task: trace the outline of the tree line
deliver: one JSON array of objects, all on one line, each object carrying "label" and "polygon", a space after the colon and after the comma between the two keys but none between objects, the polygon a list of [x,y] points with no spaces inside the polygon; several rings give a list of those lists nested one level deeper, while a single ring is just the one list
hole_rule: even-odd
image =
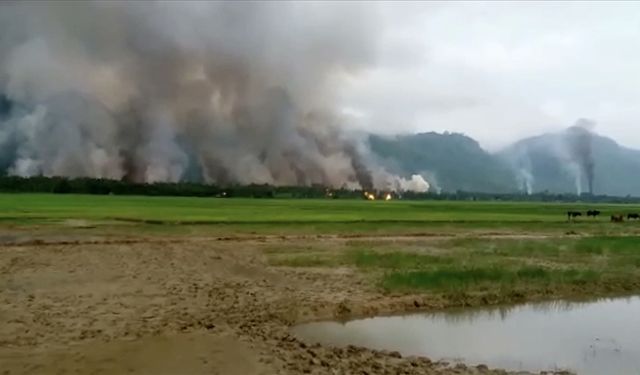
[{"label": "tree line", "polygon": [[617,197],[602,195],[593,195],[557,194],[549,192],[543,192],[527,195],[519,192],[509,193],[485,193],[461,191],[436,193],[432,192],[423,193],[411,192],[397,193],[385,191],[366,192],[361,190],[341,189],[332,189],[322,186],[274,186],[266,184],[234,185],[225,186],[188,182],[168,183],[164,182],[152,183],[137,183],[120,180],[88,178],[39,177],[0,176],[0,193],[44,193],[67,194],[126,195],[210,197],[228,198],[239,197],[252,198],[335,199],[366,199],[372,195],[377,199],[384,199],[388,196],[393,199],[424,200],[484,201],[560,202],[617,203],[640,203],[640,197]]}]

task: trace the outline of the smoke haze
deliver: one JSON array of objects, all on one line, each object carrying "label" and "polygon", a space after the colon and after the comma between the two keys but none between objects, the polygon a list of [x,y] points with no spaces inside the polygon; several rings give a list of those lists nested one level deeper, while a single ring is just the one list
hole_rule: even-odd
[{"label": "smoke haze", "polygon": [[322,3],[213,2],[106,2],[4,3],[0,5],[0,165],[4,172],[23,176],[40,175],[85,176],[147,182],[193,180],[220,184],[239,183],[266,183],[280,185],[301,185],[320,184],[337,187],[386,188],[399,185],[425,187],[420,180],[409,183],[369,164],[366,145],[347,130],[346,121],[334,111],[336,90],[342,81],[375,63],[377,26],[375,9],[365,4],[342,4],[329,10]]},{"label": "smoke haze", "polygon": [[595,126],[595,122],[585,119],[579,119],[573,127],[569,128],[566,132],[566,142],[571,163],[570,168],[572,169],[576,179],[576,187],[578,195],[582,193],[582,179],[586,179],[588,191],[589,195],[594,193],[594,178],[595,164],[592,152],[592,130]]}]

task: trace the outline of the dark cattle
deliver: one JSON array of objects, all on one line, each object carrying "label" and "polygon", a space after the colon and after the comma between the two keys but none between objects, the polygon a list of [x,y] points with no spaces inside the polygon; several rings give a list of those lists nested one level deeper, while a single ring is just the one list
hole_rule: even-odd
[{"label": "dark cattle", "polygon": [[640,214],[636,213],[630,213],[627,215],[627,219],[630,220],[634,219],[636,220],[640,219]]},{"label": "dark cattle", "polygon": [[569,211],[567,212],[568,220],[570,221],[575,218],[578,217],[582,216],[581,212],[573,211]]},{"label": "dark cattle", "polygon": [[602,213],[598,210],[591,210],[587,211],[587,217],[591,217],[595,218],[601,214]]},{"label": "dark cattle", "polygon": [[617,222],[619,223],[624,221],[624,215],[618,214],[620,215],[611,215],[611,221],[613,222]]}]

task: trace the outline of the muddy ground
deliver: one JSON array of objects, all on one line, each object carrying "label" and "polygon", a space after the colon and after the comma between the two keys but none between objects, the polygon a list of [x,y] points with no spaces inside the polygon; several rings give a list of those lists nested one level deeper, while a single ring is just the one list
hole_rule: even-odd
[{"label": "muddy ground", "polygon": [[[343,318],[373,314],[414,311],[451,305],[452,301],[420,296],[383,294],[364,276],[349,268],[290,268],[269,266],[264,248],[289,245],[291,241],[310,241],[304,238],[208,238],[106,241],[94,238],[60,242],[59,237],[31,240],[7,238],[0,246],[0,374],[54,374],[71,373],[94,374],[378,374],[448,374],[507,373],[498,370],[433,362],[426,358],[403,358],[397,353],[373,351],[361,348],[333,348],[304,344],[288,334],[288,328],[296,323],[321,319]],[[321,241],[342,241],[326,238]]]}]

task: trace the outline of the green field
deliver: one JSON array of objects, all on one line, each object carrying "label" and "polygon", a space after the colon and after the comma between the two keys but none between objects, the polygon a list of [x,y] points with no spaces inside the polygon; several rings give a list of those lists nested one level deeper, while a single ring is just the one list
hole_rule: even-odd
[{"label": "green field", "polygon": [[403,241],[373,240],[354,240],[344,244],[327,245],[310,243],[301,248],[287,245],[271,248],[266,253],[273,266],[313,269],[332,269],[338,267],[349,268],[367,276],[371,283],[388,292],[466,294],[491,295],[508,301],[541,297],[577,297],[633,293],[640,290],[640,237],[627,235],[621,236],[556,236],[532,238],[528,237],[481,237],[473,236],[453,238],[412,239]]},{"label": "green field", "polygon": [[[396,201],[269,199],[165,197],[32,194],[0,194],[0,223],[14,227],[67,228],[70,221],[83,221],[96,226],[94,230],[97,234],[105,234],[114,228],[116,232],[128,231],[164,234],[273,234],[277,235],[300,234],[383,235],[447,235],[477,231],[520,234],[525,233],[615,235],[640,234],[640,222],[610,223],[609,216],[614,213],[640,212],[640,205],[536,203],[442,201]],[[585,210],[594,208],[601,210],[603,214],[597,219],[583,217],[573,222],[567,222],[566,210]]]},{"label": "green field", "polygon": [[[348,267],[367,277],[382,290],[400,292],[499,292],[504,296],[517,292],[529,296],[536,293],[571,294],[577,288],[585,294],[626,292],[636,290],[640,284],[640,222],[610,223],[609,215],[616,213],[640,212],[640,206],[492,202],[402,201],[248,199],[23,194],[1,194],[0,199],[0,229],[59,236],[84,234],[117,237],[122,236],[225,235],[281,235],[284,241],[276,246],[268,245],[264,251],[271,265],[276,267],[315,268]],[[567,222],[566,210],[585,210],[595,208],[603,212],[597,219],[583,217],[573,222]],[[317,237],[288,239],[287,235],[315,235],[337,234],[343,242],[326,243]],[[82,221],[83,225],[68,225]]]},{"label": "green field", "polygon": [[[38,220],[84,219],[89,220],[136,220],[160,223],[307,223],[332,223],[366,222],[387,223],[401,222],[412,223],[446,222],[461,223],[566,223],[566,211],[596,208],[604,212],[599,221],[608,221],[607,215],[614,213],[640,212],[640,205],[610,205],[490,202],[410,201],[397,200],[392,201],[338,200],[236,199],[81,195],[22,194],[0,194],[0,219],[21,221]],[[582,217],[581,223],[594,221]]]}]

